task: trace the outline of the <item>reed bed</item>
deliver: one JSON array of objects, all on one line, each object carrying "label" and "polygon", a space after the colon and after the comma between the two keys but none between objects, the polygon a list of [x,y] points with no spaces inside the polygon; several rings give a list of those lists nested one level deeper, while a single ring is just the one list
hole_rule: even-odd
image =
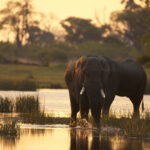
[{"label": "reed bed", "polygon": [[[42,112],[40,108],[39,97],[37,96],[28,96],[24,97],[18,97],[13,105],[10,98],[0,98],[0,111],[3,112],[17,112],[18,114],[23,123],[40,124],[68,124],[69,126],[69,122],[70,118],[60,117],[54,117],[53,114],[48,115],[43,110]],[[101,127],[103,128],[107,127],[118,128],[119,130],[119,135],[129,137],[148,138],[146,137],[150,138],[150,113],[148,110],[141,118],[139,117],[134,117],[133,119],[131,113],[119,117],[114,113],[110,113],[109,117],[104,115],[101,119]],[[5,131],[5,130],[9,130],[9,128],[11,129],[10,125],[3,125],[5,126],[1,126],[1,129]],[[77,119],[78,125],[81,126],[81,118]],[[93,124],[92,123],[93,120],[92,117],[89,117],[89,123]]]},{"label": "reed bed", "polygon": [[0,124],[0,135],[3,136],[18,136],[20,133],[20,127],[18,126],[16,121],[8,121],[10,122],[5,122],[2,124]]},{"label": "reed bed", "polygon": [[38,96],[23,96],[21,97],[17,97],[16,100],[15,107],[15,111],[18,113],[25,113],[38,112],[40,111],[39,100]]},{"label": "reed bed", "polygon": [[9,113],[13,112],[14,106],[12,102],[9,98],[5,97],[7,98],[0,97],[0,112],[3,113]]}]

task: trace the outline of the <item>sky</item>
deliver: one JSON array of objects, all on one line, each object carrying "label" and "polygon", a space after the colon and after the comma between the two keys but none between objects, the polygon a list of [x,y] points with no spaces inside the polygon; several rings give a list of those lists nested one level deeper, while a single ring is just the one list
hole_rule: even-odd
[{"label": "sky", "polygon": [[[60,21],[70,16],[74,16],[84,18],[95,20],[96,13],[99,19],[100,19],[100,23],[107,23],[109,20],[109,16],[111,12],[123,9],[124,6],[120,4],[121,0],[32,0],[32,3],[34,8],[36,12],[40,12],[46,14],[44,15],[54,17],[53,24],[50,25],[54,28],[52,32],[56,34],[60,34],[59,27],[61,31],[62,29],[63,28],[59,25]],[[0,9],[5,7],[6,3],[10,0],[0,0]],[[3,35],[3,40],[5,36],[5,39],[9,38],[8,37],[8,33],[3,31],[2,31],[4,36]],[[16,1],[17,0],[12,0],[12,1]],[[57,31],[54,30],[57,28]],[[0,39],[1,41],[1,36]]]},{"label": "sky", "polygon": [[105,16],[107,20],[111,11],[120,10],[124,7],[120,4],[121,0],[33,0],[33,3],[36,9],[42,12],[55,14],[58,18],[63,19],[68,17],[69,16],[75,16],[85,18],[89,18],[93,19],[95,16],[95,12],[101,17]]},{"label": "sky", "polygon": [[[120,4],[121,0],[32,0],[35,10],[47,14],[53,13],[57,18],[62,19],[64,19],[70,16],[75,16],[79,17],[86,18],[94,19],[95,15],[95,11],[99,17],[104,20],[104,19],[108,20],[110,12],[117,10],[121,10],[123,7],[124,6]],[[9,0],[0,0],[0,8],[4,7],[6,3]]]}]

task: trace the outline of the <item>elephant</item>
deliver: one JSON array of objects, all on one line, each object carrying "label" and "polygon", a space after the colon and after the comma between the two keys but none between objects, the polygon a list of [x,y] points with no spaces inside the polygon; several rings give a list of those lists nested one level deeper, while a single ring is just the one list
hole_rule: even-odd
[{"label": "elephant", "polygon": [[100,128],[100,121],[101,111],[104,114],[108,114],[111,105],[115,97],[115,95],[128,97],[131,101],[134,109],[133,116],[139,116],[139,107],[142,100],[145,89],[147,79],[146,74],[143,68],[139,63],[132,60],[127,60],[120,62],[115,61],[105,56],[100,57],[90,55],[92,56],[83,56],[79,58],[74,62],[69,63],[66,70],[64,74],[65,81],[67,86],[69,90],[69,94],[71,107],[71,111],[70,126],[76,126],[76,117],[79,110],[80,112],[83,126],[88,126],[88,114],[90,108],[94,122],[94,126]]}]

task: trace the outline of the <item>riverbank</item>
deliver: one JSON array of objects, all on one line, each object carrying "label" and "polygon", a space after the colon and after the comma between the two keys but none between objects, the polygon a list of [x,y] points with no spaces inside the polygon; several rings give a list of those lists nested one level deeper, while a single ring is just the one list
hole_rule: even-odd
[{"label": "riverbank", "polygon": [[[62,94],[60,91],[62,90],[56,90],[52,90],[48,92],[43,93],[41,94],[45,94],[42,99],[40,92],[37,96],[35,92],[32,92],[32,95],[19,95],[22,93],[18,93],[15,97],[10,97],[10,94],[6,93],[0,97],[0,113],[1,113],[0,117],[1,129],[4,129],[4,133],[10,133],[10,132],[6,132],[8,129],[14,129],[15,130],[14,126],[18,127],[13,123],[9,123],[10,122],[15,122],[15,124],[26,124],[43,125],[47,125],[64,124],[69,126],[70,119],[70,115],[67,116],[61,115],[62,112],[68,110],[70,113],[69,104],[69,97],[65,97],[65,96],[68,92],[67,90],[63,90]],[[150,114],[149,107],[146,107],[145,111],[144,112],[140,112],[141,116],[141,118],[132,118],[131,107],[127,104],[125,99],[119,99],[114,101],[115,108],[115,109],[111,108],[110,114],[109,118],[108,116],[103,116],[101,119],[101,124],[102,134],[105,135],[112,135],[116,134],[120,136],[129,137],[146,138],[150,138]],[[89,124],[87,128],[83,127],[82,126],[82,121],[79,114],[77,121],[77,127],[84,129],[92,129],[93,120],[91,116],[89,116]],[[144,100],[146,105],[150,105],[147,103],[148,97],[146,96]],[[119,107],[123,111],[123,114],[117,110]],[[47,93],[51,95],[46,99],[46,94],[48,97]],[[55,113],[58,112],[61,114],[56,116]],[[126,113],[125,108],[128,107],[128,111]],[[51,98],[54,94],[56,99]],[[53,105],[55,109],[55,111],[53,111],[53,110]],[[12,130],[11,131],[11,133],[17,133],[12,131]],[[59,110],[55,108],[58,106]],[[4,122],[5,126],[2,126]],[[59,95],[57,98],[55,96]],[[120,107],[122,105],[125,107]],[[47,106],[51,107],[49,108],[49,110]],[[43,103],[42,101],[43,98]],[[121,105],[118,104],[120,103]]]},{"label": "riverbank", "polygon": [[[131,119],[133,118],[125,117],[117,118],[116,116],[112,115],[109,116],[111,117],[103,117],[101,120],[101,135],[106,136],[119,136],[131,138],[137,138],[141,139],[150,138],[150,115],[145,116],[145,118],[137,118]],[[2,133],[5,135],[9,134],[10,133],[9,131],[11,128],[11,134],[14,133],[14,136],[17,135],[16,131],[18,130],[19,132],[19,126],[26,125],[35,125],[39,126],[60,125],[67,125],[69,129],[74,129],[93,130],[97,130],[97,129],[92,127],[92,117],[90,117],[88,127],[82,127],[80,118],[77,119],[77,127],[70,128],[69,126],[69,122],[70,118],[55,117],[49,116],[45,116],[44,114],[40,115],[41,114],[36,115],[30,114],[23,114],[21,115],[20,115],[16,118],[8,118],[11,120],[9,120],[5,118],[3,121],[3,123],[0,124],[2,128],[0,129],[0,133]],[[14,124],[15,122],[15,126]]]},{"label": "riverbank", "polygon": [[64,73],[66,67],[65,64],[61,64],[53,65],[49,67],[42,66],[26,65],[5,64],[0,64],[0,71],[1,69],[0,78],[0,90],[14,90],[29,91],[33,91],[39,88],[57,88],[62,89],[60,88],[65,88]]},{"label": "riverbank", "polygon": [[[48,67],[44,66],[27,65],[23,65],[19,64],[18,65],[14,64],[0,64],[0,71],[1,69],[0,78],[0,90],[12,90],[29,91],[33,91],[39,88],[57,88],[59,89],[66,88],[66,85],[64,79],[64,73],[66,68],[66,64],[54,64]],[[147,76],[148,82],[145,94],[150,94],[150,68],[145,68],[145,69]]]}]

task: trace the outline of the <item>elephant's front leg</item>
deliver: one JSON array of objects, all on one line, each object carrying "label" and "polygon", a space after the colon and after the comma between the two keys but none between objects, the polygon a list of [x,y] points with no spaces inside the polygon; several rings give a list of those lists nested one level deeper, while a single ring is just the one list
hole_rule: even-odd
[{"label": "elephant's front leg", "polygon": [[103,108],[103,114],[101,115],[106,116],[110,115],[109,114],[110,107],[115,97],[115,94],[111,93],[112,92],[107,92],[106,98],[104,99]]},{"label": "elephant's front leg", "polygon": [[70,94],[70,98],[71,108],[71,112],[70,125],[71,127],[75,127],[76,125],[76,117],[79,110],[79,103],[78,105],[77,101],[74,96]]},{"label": "elephant's front leg", "polygon": [[81,120],[81,126],[86,127],[88,126],[88,120],[89,106],[88,100],[86,96],[86,94],[84,94],[80,96],[80,106]]}]

